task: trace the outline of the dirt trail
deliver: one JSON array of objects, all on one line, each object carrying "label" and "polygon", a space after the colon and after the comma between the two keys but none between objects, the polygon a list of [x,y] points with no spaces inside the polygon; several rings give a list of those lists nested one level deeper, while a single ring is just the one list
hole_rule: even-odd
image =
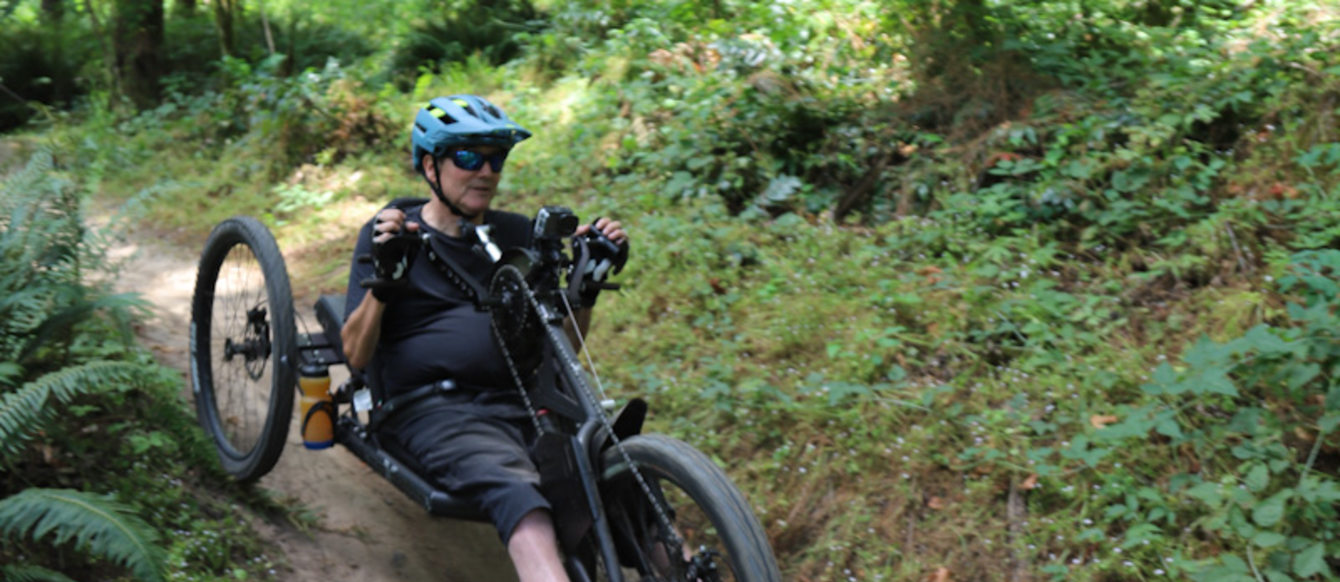
[{"label": "dirt trail", "polygon": [[[341,447],[315,452],[303,448],[295,417],[284,452],[273,471],[258,484],[284,498],[294,498],[317,514],[319,526],[306,533],[285,522],[275,523],[259,518],[249,519],[270,545],[269,556],[285,565],[276,571],[277,579],[285,582],[378,581],[473,581],[516,580],[507,555],[491,525],[433,518]],[[199,249],[179,248],[132,235],[112,248],[113,258],[126,260],[119,278],[119,290],[138,292],[152,304],[153,316],[137,331],[140,338],[163,364],[180,371],[189,391],[187,336],[190,303]],[[308,299],[294,301],[309,324],[315,326]],[[333,382],[341,381],[332,368]]]}]

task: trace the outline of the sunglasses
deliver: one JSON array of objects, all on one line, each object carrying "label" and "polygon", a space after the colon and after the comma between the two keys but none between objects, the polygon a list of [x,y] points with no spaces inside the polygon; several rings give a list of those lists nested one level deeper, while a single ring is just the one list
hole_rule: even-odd
[{"label": "sunglasses", "polygon": [[497,153],[489,155],[466,149],[450,151],[448,155],[455,166],[465,171],[476,171],[482,168],[486,161],[494,173],[500,173],[508,154],[508,150],[503,150]]}]

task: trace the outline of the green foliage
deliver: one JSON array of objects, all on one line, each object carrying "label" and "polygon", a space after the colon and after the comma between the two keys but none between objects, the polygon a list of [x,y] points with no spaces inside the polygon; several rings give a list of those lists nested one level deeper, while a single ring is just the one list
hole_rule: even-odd
[{"label": "green foliage", "polygon": [[124,337],[129,336],[125,310],[140,304],[135,298],[123,295],[90,295],[83,285],[84,263],[97,257],[86,253],[83,237],[85,233],[70,184],[50,176],[53,166],[50,154],[41,152],[22,169],[0,183],[0,245],[0,306],[0,358],[16,364],[40,366],[41,350],[63,350],[69,348],[74,327],[100,310],[107,310],[120,325]]},{"label": "green foliage", "polygon": [[[1340,92],[1336,13],[1326,2],[953,1],[880,3],[857,0],[604,2],[535,2],[543,27],[493,29],[480,18],[466,35],[438,24],[479,12],[418,3],[310,6],[310,19],[383,34],[373,57],[295,76],[262,54],[218,64],[207,90],[183,80],[166,106],[128,122],[90,103],[72,141],[92,187],[143,203],[155,222],[200,235],[225,215],[269,215],[301,270],[335,252],[381,200],[424,193],[405,163],[405,125],[426,96],[462,91],[486,93],[537,135],[513,152],[499,205],[522,213],[554,201],[625,220],[637,241],[620,296],[603,301],[592,342],[615,394],[650,396],[655,429],[673,432],[722,460],[758,507],[789,579],[920,579],[948,564],[955,579],[1002,579],[1005,563],[1018,563],[1034,577],[1067,580],[1191,578],[1325,579],[1336,574],[1334,346],[1340,171],[1335,102]],[[196,535],[171,551],[214,566],[251,551],[247,546],[207,550]],[[176,430],[126,429],[125,451],[169,451]],[[10,366],[0,376],[16,387],[27,370]],[[167,487],[152,496],[166,503],[179,493]]]},{"label": "green foliage", "polygon": [[[533,33],[543,28],[545,24],[529,0],[481,3],[476,0],[461,0],[434,7],[428,14],[415,17],[408,33],[402,37],[393,50],[385,77],[402,89],[409,89],[420,71],[438,72],[444,63],[462,62],[476,53],[492,65],[499,65],[517,57],[522,49],[517,36]],[[487,18],[480,18],[481,13],[487,13]]]},{"label": "green foliage", "polygon": [[11,391],[0,392],[0,465],[25,450],[33,436],[44,431],[48,426],[76,396],[110,390],[115,387],[133,384],[144,371],[141,365],[121,362],[91,362],[48,373]]},{"label": "green foliage", "polygon": [[57,572],[37,566],[23,565],[5,565],[0,567],[0,572],[6,580],[14,582],[74,582],[71,578]]},{"label": "green foliage", "polygon": [[0,132],[9,131],[38,116],[48,119],[52,116],[48,108],[66,107],[89,90],[87,83],[80,83],[80,75],[97,74],[91,63],[96,63],[101,48],[96,38],[88,35],[82,26],[60,26],[10,21],[0,28],[0,82],[9,92],[0,91]]},{"label": "green foliage", "polygon": [[157,535],[148,525],[134,515],[131,509],[110,499],[78,491],[32,488],[0,500],[0,534],[43,540],[50,536],[50,542],[56,545],[71,543],[77,548],[126,566],[134,573],[137,579],[149,581],[163,580],[161,565],[165,556],[157,545]]},{"label": "green foliage", "polygon": [[[1179,497],[1197,503],[1202,509],[1187,515],[1186,510],[1151,514],[1147,504],[1138,511],[1113,515],[1110,525],[1138,524],[1144,518],[1154,527],[1148,533],[1172,535],[1182,527],[1194,526],[1236,548],[1199,573],[1198,579],[1245,578],[1263,574],[1270,579],[1332,577],[1332,570],[1323,557],[1335,555],[1338,536],[1336,506],[1340,499],[1340,483],[1333,471],[1316,471],[1320,450],[1340,444],[1334,430],[1340,423],[1340,395],[1333,377],[1340,368],[1340,351],[1334,338],[1340,322],[1336,315],[1340,297],[1336,293],[1340,251],[1304,251],[1291,256],[1280,289],[1301,299],[1288,305],[1288,326],[1257,325],[1238,338],[1223,343],[1201,340],[1183,356],[1184,368],[1162,363],[1141,390],[1153,399],[1128,411],[1123,421],[1096,431],[1094,442],[1117,448],[1107,450],[1109,461],[1120,450],[1142,450],[1149,438],[1172,449],[1186,448],[1204,463],[1202,469],[1175,475],[1166,489],[1153,480],[1158,475],[1142,474],[1147,481],[1136,485],[1159,500]],[[1216,413],[1204,414],[1206,406]]]},{"label": "green foliage", "polygon": [[[373,54],[376,40],[356,33],[337,19],[323,18],[313,14],[310,5],[289,5],[271,16],[270,26],[275,53],[271,54],[264,36],[265,29],[257,13],[250,11],[244,14],[244,19],[234,24],[241,33],[238,38],[239,46],[245,48],[244,53],[238,56],[254,64],[259,64],[276,55],[281,55],[286,59],[281,71],[294,74],[310,70],[321,70],[333,62],[344,65],[355,63]],[[360,18],[355,14],[346,18]]]},{"label": "green foliage", "polygon": [[380,140],[389,130],[388,124],[366,99],[353,94],[355,85],[347,81],[345,71],[333,60],[319,70],[309,70],[293,78],[275,74],[282,58],[273,58],[254,68],[244,61],[226,58],[223,63],[227,76],[233,84],[233,89],[219,94],[204,119],[198,119],[202,129],[218,128],[224,130],[204,138],[206,142],[223,141],[233,148],[264,148],[278,156],[276,167],[308,161],[324,150],[334,159]]},{"label": "green foliage", "polygon": [[[208,573],[255,571],[267,567],[245,525],[233,518],[214,520],[207,515],[223,513],[217,508],[205,508],[183,484],[183,477],[220,474],[212,449],[179,401],[180,377],[157,366],[124,337],[136,298],[106,292],[106,255],[99,238],[82,223],[77,187],[56,168],[49,153],[42,152],[0,184],[0,287],[4,297],[0,305],[0,453],[0,558],[4,579],[64,580],[51,567],[84,580],[92,570],[103,576],[111,564],[123,564],[139,579],[203,579]],[[205,531],[222,533],[228,540],[199,544]],[[96,489],[97,493],[72,491],[71,487]],[[154,532],[170,530],[176,535],[164,538]],[[241,557],[246,567],[230,563]]]}]

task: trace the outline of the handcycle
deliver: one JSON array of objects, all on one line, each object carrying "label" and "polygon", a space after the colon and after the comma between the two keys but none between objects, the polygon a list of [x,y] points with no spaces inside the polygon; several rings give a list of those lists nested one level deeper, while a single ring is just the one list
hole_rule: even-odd
[{"label": "handcycle", "polygon": [[[490,313],[495,340],[508,362],[512,381],[523,396],[539,436],[531,447],[553,515],[568,574],[573,581],[779,581],[781,577],[765,533],[743,495],[717,465],[690,445],[663,435],[640,433],[649,405],[634,397],[611,417],[598,380],[583,368],[563,324],[582,285],[602,284],[581,275],[592,253],[586,241],[573,236],[578,218],[564,207],[543,207],[534,219],[533,245],[499,252],[489,281],[476,281],[435,250],[431,238],[422,239],[424,255],[482,309]],[[350,377],[335,390],[329,409],[335,440],[434,516],[485,522],[481,509],[432,485],[414,459],[377,433],[379,423],[407,404],[403,398],[385,398],[361,371],[346,365],[340,340],[345,296],[323,295],[314,305],[320,331],[298,332],[287,269],[272,234],[255,218],[240,216],[219,222],[208,238],[199,262],[190,327],[190,365],[199,422],[213,439],[222,467],[239,481],[252,482],[272,470],[287,438],[299,372],[344,365]]]}]

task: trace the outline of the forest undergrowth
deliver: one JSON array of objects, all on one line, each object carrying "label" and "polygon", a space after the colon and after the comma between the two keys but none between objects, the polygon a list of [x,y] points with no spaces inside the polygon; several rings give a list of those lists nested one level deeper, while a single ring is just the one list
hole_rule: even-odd
[{"label": "forest undergrowth", "polygon": [[[276,231],[299,290],[342,293],[354,232],[385,201],[426,191],[409,169],[407,122],[415,109],[433,95],[483,93],[536,134],[509,157],[500,207],[529,214],[545,203],[567,203],[585,217],[616,216],[629,225],[634,250],[617,296],[602,299],[592,344],[606,386],[621,398],[643,396],[651,402],[653,428],[686,439],[722,464],[755,504],[789,580],[1330,580],[1340,574],[1340,379],[1340,59],[1340,11],[1331,2],[895,2],[795,0],[787,2],[634,2],[508,3],[525,21],[461,52],[423,40],[454,29],[468,9],[429,19],[391,20],[396,49],[285,73],[282,58],[223,58],[205,83],[169,90],[159,108],[130,115],[96,93],[37,136],[90,191],[120,202],[180,244],[199,244],[214,222],[235,214],[258,215]],[[333,5],[329,11],[378,22],[376,9]]]},{"label": "forest undergrowth", "polygon": [[262,515],[283,519],[289,510],[260,490],[238,487],[218,466],[211,444],[199,429],[181,394],[180,374],[156,363],[149,351],[135,344],[132,327],[145,316],[145,304],[138,297],[111,291],[118,264],[109,254],[114,226],[94,227],[83,210],[86,193],[44,152],[16,148],[0,158],[0,357],[0,538],[0,578],[9,581],[62,581],[79,580],[195,581],[267,577],[285,560],[262,545],[247,519]]}]

